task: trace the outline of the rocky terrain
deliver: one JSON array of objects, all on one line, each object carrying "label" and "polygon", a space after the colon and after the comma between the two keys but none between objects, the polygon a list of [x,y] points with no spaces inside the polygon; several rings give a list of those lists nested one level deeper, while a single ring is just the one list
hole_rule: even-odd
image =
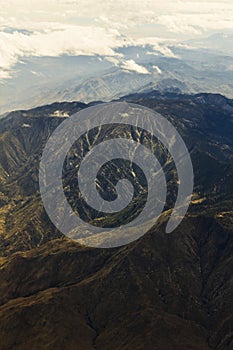
[{"label": "rocky terrain", "polygon": [[[139,240],[123,247],[111,249],[95,249],[82,246],[65,237],[53,226],[43,208],[38,187],[38,168],[41,155],[46,142],[54,129],[68,116],[90,105],[76,102],[56,103],[26,111],[12,112],[0,120],[0,315],[0,350],[50,349],[89,350],[229,350],[233,348],[232,283],[233,259],[233,110],[233,101],[219,95],[208,94],[188,95],[152,91],[127,96],[121,99],[143,105],[157,111],[170,120],[184,138],[192,158],[195,176],[194,193],[188,213],[179,227],[171,234],[165,234],[165,227],[170,213],[169,209],[172,202],[168,197],[166,209],[155,226]],[[175,194],[173,177],[168,182],[170,197]],[[64,177],[68,180],[72,173],[67,167]],[[166,165],[166,156],[160,154]]]}]

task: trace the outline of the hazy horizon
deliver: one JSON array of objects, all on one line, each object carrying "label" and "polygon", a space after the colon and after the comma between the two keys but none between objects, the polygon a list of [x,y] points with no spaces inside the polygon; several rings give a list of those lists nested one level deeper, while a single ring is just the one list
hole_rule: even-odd
[{"label": "hazy horizon", "polygon": [[[142,2],[132,0],[124,1],[103,1],[49,0],[35,1],[13,0],[7,2],[0,0],[0,113],[19,108],[27,108],[51,101],[60,100],[64,97],[69,100],[69,91],[64,95],[63,90],[79,86],[88,79],[95,77],[99,78],[115,69],[142,75],[150,75],[151,79],[139,78],[146,83],[173,77],[180,80],[172,71],[167,77],[161,76],[167,69],[158,65],[158,57],[181,60],[185,59],[185,63],[195,61],[197,56],[197,49],[208,49],[216,55],[216,59],[209,67],[211,77],[214,70],[218,71],[227,70],[227,75],[222,82],[223,88],[218,91],[216,83],[216,91],[229,95],[233,62],[218,62],[218,54],[233,57],[233,52],[231,48],[233,40],[233,4],[230,0],[221,2],[211,0],[205,1],[158,1],[150,0]],[[130,90],[124,89],[106,95],[102,94],[94,96],[94,98],[112,98]],[[218,41],[204,39],[221,32],[222,34]],[[76,95],[78,100],[87,101],[86,91]],[[200,51],[199,56],[203,61],[207,60],[205,52]],[[44,98],[43,94],[51,96],[48,101]],[[148,65],[149,57],[154,73]],[[199,89],[210,91],[205,85]],[[58,88],[63,91],[60,95],[56,92]],[[183,56],[178,54],[179,50],[183,50]],[[133,84],[132,91],[139,85]],[[229,39],[223,37],[230,34]]]}]

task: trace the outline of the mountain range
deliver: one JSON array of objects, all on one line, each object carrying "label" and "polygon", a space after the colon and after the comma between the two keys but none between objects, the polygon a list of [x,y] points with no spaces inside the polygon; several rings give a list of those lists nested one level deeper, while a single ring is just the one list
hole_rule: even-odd
[{"label": "mountain range", "polygon": [[[55,128],[70,115],[92,105],[80,102],[58,102],[28,110],[19,110],[8,113],[0,120],[0,291],[0,350],[52,349],[63,350],[176,350],[229,350],[233,348],[232,288],[233,250],[233,101],[219,94],[204,93],[192,94],[182,94],[182,85],[185,89],[189,81],[181,83],[177,79],[175,88],[169,76],[167,81],[159,83],[162,91],[154,90],[154,82],[144,81],[142,90],[115,100],[130,102],[147,107],[162,114],[175,126],[185,141],[192,159],[195,178],[194,191],[189,211],[179,227],[172,234],[166,234],[165,229],[177,184],[173,176],[168,177],[168,187],[167,206],[155,226],[145,235],[136,241],[125,246],[110,249],[90,248],[81,245],[63,236],[51,223],[43,207],[39,192],[38,177],[39,161],[46,142]],[[68,166],[64,173],[64,185],[74,175]],[[159,154],[166,167],[168,156],[162,148],[158,147]],[[117,72],[124,81],[124,75],[131,76],[129,72]],[[195,68],[182,65],[179,72]]]},{"label": "mountain range", "polygon": [[88,56],[83,55],[77,56],[62,55],[58,57],[34,57],[22,58],[16,65],[10,78],[1,81],[0,90],[1,94],[0,105],[0,114],[17,109],[25,109],[47,104],[57,101],[80,101],[86,103],[96,100],[109,101],[133,92],[160,90],[162,92],[170,91],[186,93],[200,93],[205,92],[222,94],[233,99],[232,91],[233,69],[233,54],[230,49],[233,43],[233,36],[220,33],[216,33],[212,36],[183,42],[170,41],[153,44],[134,44],[116,49],[117,57],[111,58],[99,55]]}]

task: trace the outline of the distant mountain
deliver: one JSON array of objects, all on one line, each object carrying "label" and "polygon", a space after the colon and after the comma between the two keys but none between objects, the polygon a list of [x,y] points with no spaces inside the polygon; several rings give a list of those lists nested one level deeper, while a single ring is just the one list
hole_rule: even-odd
[{"label": "distant mountain", "polygon": [[176,79],[169,78],[161,80],[157,83],[150,82],[150,83],[146,85],[139,89],[138,88],[138,93],[154,91],[154,90],[162,92],[170,92],[179,93],[186,92],[186,93],[190,92],[190,90],[186,84]]},{"label": "distant mountain", "polygon": [[188,42],[196,47],[208,49],[210,49],[214,51],[218,51],[228,55],[232,55],[233,53],[233,34],[229,33],[230,34],[224,33],[216,33],[208,37],[199,39],[192,39],[188,41]]},{"label": "distant mountain", "polygon": [[[34,349],[89,350],[103,349],[110,350],[168,350],[172,349],[187,350],[229,350],[233,348],[232,324],[233,214],[232,210],[233,204],[233,101],[217,94],[206,94],[188,95],[171,92],[150,91],[126,96],[121,99],[146,106],[166,116],[183,136],[191,155],[195,173],[194,193],[189,211],[182,223],[172,234],[165,234],[165,226],[170,211],[165,211],[156,225],[142,238],[124,247],[113,249],[92,249],[81,246],[63,237],[51,223],[43,209],[38,188],[38,165],[44,145],[54,129],[68,116],[89,106],[78,102],[55,103],[30,110],[12,112],[0,121],[0,233],[0,348],[20,350]],[[170,176],[168,182],[168,205],[173,195],[176,185]],[[67,167],[64,172],[65,182],[77,176]],[[167,153],[157,144],[160,157],[166,165]],[[102,136],[109,136],[109,132]]]},{"label": "distant mountain", "polygon": [[[12,78],[4,81],[1,85],[0,113],[18,109],[32,108],[38,105],[52,103],[56,101],[74,101],[78,100],[86,103],[97,100],[109,101],[132,92],[142,91],[150,85],[152,90],[170,90],[177,91],[177,87],[182,93],[198,93],[202,92],[219,93],[233,99],[233,54],[230,49],[232,37],[222,38],[221,34],[216,34],[217,40],[215,45],[215,37],[191,41],[184,43],[172,43],[161,51],[152,45],[136,46],[131,46],[118,49],[117,63],[103,56],[70,56],[35,58],[29,58],[18,64]],[[15,89],[18,85],[21,89]]]}]

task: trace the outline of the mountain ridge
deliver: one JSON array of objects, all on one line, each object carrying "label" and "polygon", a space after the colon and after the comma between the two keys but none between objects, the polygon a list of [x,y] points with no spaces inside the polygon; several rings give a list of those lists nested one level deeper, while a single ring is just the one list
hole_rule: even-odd
[{"label": "mountain ridge", "polygon": [[[171,234],[165,234],[165,227],[170,213],[169,209],[163,213],[157,223],[146,235],[128,245],[112,249],[95,249],[81,246],[65,237],[52,225],[42,206],[38,185],[38,165],[44,145],[54,129],[71,114],[89,106],[75,102],[45,106],[27,111],[17,111],[0,120],[0,142],[2,151],[0,158],[0,230],[0,316],[0,350],[52,349],[89,350],[188,350],[229,350],[233,347],[232,322],[233,214],[232,210],[233,176],[233,121],[232,111],[233,101],[219,95],[206,94],[190,95],[153,92],[126,96],[122,100],[140,104],[153,109],[168,118],[178,130],[186,143],[192,158],[195,174],[194,193],[189,211],[180,226]],[[168,185],[172,196],[174,183],[170,178]]]}]

